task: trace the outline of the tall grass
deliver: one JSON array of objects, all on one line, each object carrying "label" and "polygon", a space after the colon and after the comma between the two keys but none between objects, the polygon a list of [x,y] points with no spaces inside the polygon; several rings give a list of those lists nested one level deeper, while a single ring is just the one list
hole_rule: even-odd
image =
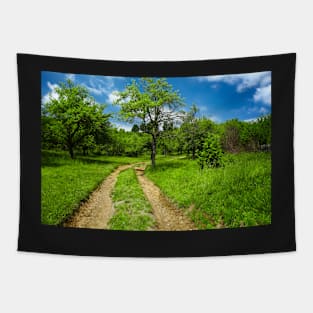
[{"label": "tall grass", "polygon": [[95,157],[86,157],[78,156],[75,160],[70,159],[66,153],[61,152],[43,151],[42,154],[41,183],[41,222],[44,224],[55,225],[59,225],[68,217],[72,214],[75,209],[79,207],[81,201],[86,199],[89,195],[101,182],[105,178],[117,167],[122,164],[126,164],[142,160],[138,158],[122,157],[107,157],[103,156]]},{"label": "tall grass", "polygon": [[185,208],[189,208],[188,212],[195,223],[200,229],[206,229],[220,227],[232,227],[265,225],[271,223],[271,155],[268,153],[242,153],[240,154],[228,156],[225,166],[217,169],[207,169],[200,171],[196,162],[191,160],[184,159],[168,160],[164,159],[159,161],[155,171],[150,167],[147,168],[146,175],[158,185],[164,193],[180,207]]},{"label": "tall grass", "polygon": [[152,209],[150,204],[145,197],[137,179],[134,169],[131,168],[120,173],[113,192],[113,198],[115,210],[115,213],[109,222],[109,228],[115,230],[146,230],[151,229],[155,226],[155,221],[152,213]]}]

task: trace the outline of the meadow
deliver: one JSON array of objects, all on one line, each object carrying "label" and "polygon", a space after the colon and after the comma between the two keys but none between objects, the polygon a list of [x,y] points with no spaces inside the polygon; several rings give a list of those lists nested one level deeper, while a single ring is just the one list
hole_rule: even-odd
[{"label": "meadow", "polygon": [[[250,153],[226,154],[224,158],[224,166],[217,168],[207,168],[200,170],[196,160],[192,160],[184,156],[157,157],[158,165],[153,169],[149,164],[145,171],[145,175],[160,188],[164,195],[178,208],[184,211],[196,225],[198,229],[266,225],[271,223],[271,153]],[[80,205],[114,169],[123,164],[133,164],[144,161],[148,162],[148,157],[139,157],[79,156],[73,160],[66,154],[62,152],[42,151],[42,204],[41,217],[42,223],[52,225],[61,225]],[[144,230],[153,229],[155,223],[150,205],[145,197],[139,184],[133,168],[120,172],[112,194],[112,198],[115,208],[115,213],[109,223],[109,229],[130,230]]]},{"label": "meadow", "polygon": [[265,225],[271,223],[271,153],[246,153],[230,154],[226,155],[225,166],[219,168],[199,170],[197,162],[186,158],[177,158],[159,159],[158,166],[154,169],[148,167],[145,173],[163,192],[169,199],[175,203],[177,207],[184,209],[199,229],[204,229],[230,227],[236,227]]},{"label": "meadow", "polygon": [[42,180],[41,185],[41,220],[43,224],[54,225],[60,225],[69,217],[73,214],[74,210],[77,209],[82,201],[88,198],[89,194],[117,167],[122,164],[127,164],[143,160],[145,158],[116,157],[102,156],[78,156],[73,160],[64,152],[42,151],[41,168],[41,176]]},{"label": "meadow", "polygon": [[112,195],[112,199],[115,207],[115,213],[109,223],[109,228],[113,230],[147,230],[152,229],[155,225],[155,221],[152,213],[152,209],[150,204],[145,197],[143,192],[138,182],[134,169],[130,168],[120,173]]}]

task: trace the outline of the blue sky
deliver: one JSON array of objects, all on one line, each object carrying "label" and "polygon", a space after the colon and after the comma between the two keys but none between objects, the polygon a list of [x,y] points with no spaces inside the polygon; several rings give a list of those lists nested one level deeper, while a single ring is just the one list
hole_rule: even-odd
[{"label": "blue sky", "polygon": [[[235,118],[246,121],[253,120],[260,116],[271,112],[271,72],[254,72],[256,73],[234,74],[211,76],[177,77],[171,77],[167,78],[168,82],[172,85],[175,90],[179,90],[186,104],[185,111],[194,103],[199,109],[198,116],[205,116],[217,122],[221,122]],[[55,89],[59,84],[69,78],[75,82],[86,87],[98,103],[107,103],[106,113],[117,113],[119,109],[111,104],[115,98],[115,92],[123,90],[128,83],[133,79],[139,78],[88,75],[82,74],[69,74],[45,71],[41,73],[41,94],[43,103],[49,100],[49,97],[57,97]],[[110,120],[118,127],[129,130],[131,125],[120,121],[114,117]]]}]

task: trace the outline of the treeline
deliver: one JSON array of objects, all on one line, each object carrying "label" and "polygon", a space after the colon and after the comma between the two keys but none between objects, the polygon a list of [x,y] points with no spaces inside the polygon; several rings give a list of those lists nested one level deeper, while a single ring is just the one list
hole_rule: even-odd
[{"label": "treeline", "polygon": [[[263,116],[253,121],[248,122],[235,119],[220,123],[216,123],[205,117],[198,117],[198,108],[193,104],[188,112],[180,111],[174,115],[174,111],[169,113],[165,106],[170,96],[165,97],[164,103],[158,107],[152,101],[150,105],[152,114],[148,112],[150,117],[159,117],[148,121],[144,118],[141,124],[134,124],[131,131],[116,128],[109,121],[111,115],[105,113],[105,106],[96,103],[85,88],[70,81],[61,84],[56,90],[58,97],[51,99],[42,105],[41,128],[41,141],[43,149],[50,149],[67,150],[72,158],[76,152],[84,154],[102,154],[116,156],[124,155],[131,156],[137,156],[143,154],[151,154],[152,160],[156,153],[165,155],[172,154],[186,154],[195,159],[204,148],[204,146],[209,147],[208,140],[208,135],[214,135],[214,142],[218,144],[224,152],[236,153],[242,151],[258,151],[264,149],[269,150],[271,142],[271,115]],[[156,89],[153,99],[156,99],[162,90],[167,90],[168,95],[173,95],[166,80],[147,80],[143,82],[149,87],[149,91],[151,95],[151,85]],[[129,103],[121,102],[123,113],[134,112],[134,106],[137,111],[149,110],[148,105],[138,108],[138,103],[143,103],[136,100],[131,103],[133,107],[126,107]],[[142,91],[136,91],[136,98],[140,94],[145,95]],[[145,101],[150,100],[145,96]],[[130,95],[125,93],[125,97]]]},{"label": "treeline", "polygon": [[[186,154],[195,160],[198,152],[202,150],[205,141],[209,134],[216,134],[219,139],[222,149],[226,152],[237,153],[243,151],[253,152],[263,150],[270,150],[271,138],[271,115],[261,117],[254,121],[248,122],[240,121],[237,119],[230,120],[223,123],[216,123],[208,118],[186,117],[180,126],[174,126],[173,123],[165,123],[162,128],[157,146],[157,150],[158,154],[166,155],[175,154]],[[139,126],[135,124],[130,132],[123,129],[118,129],[107,121],[96,133],[87,136],[75,146],[75,151],[84,155],[91,154],[100,154],[114,156],[138,156],[144,154],[149,154],[151,149],[151,139],[149,135],[141,131]],[[42,149],[65,150],[69,150],[65,141],[59,140],[57,135],[54,131],[54,127],[55,121],[50,117],[42,116]]]}]

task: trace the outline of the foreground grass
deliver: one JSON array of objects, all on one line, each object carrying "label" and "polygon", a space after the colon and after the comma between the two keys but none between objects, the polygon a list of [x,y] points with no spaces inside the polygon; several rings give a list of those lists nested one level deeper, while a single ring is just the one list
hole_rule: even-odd
[{"label": "foreground grass", "polygon": [[138,182],[134,169],[131,168],[120,173],[113,192],[113,200],[115,209],[115,213],[109,222],[109,228],[115,230],[147,230],[153,228],[155,221],[152,213],[152,209],[150,203],[146,199]]},{"label": "foreground grass", "polygon": [[268,153],[243,153],[235,155],[229,156],[227,161],[225,167],[216,169],[208,169],[200,171],[196,162],[191,160],[183,159],[168,160],[164,159],[157,162],[157,167],[153,171],[150,166],[146,171],[146,175],[159,186],[162,191],[180,207],[185,208],[189,208],[189,213],[198,228],[205,229],[220,227],[234,227],[264,225],[271,223],[271,155]]},{"label": "foreground grass", "polygon": [[41,175],[42,179],[41,186],[41,220],[43,224],[58,225],[62,223],[66,218],[70,216],[79,205],[81,201],[86,199],[91,192],[100,184],[102,180],[110,174],[118,165],[137,162],[142,159],[137,158],[96,156],[98,157],[81,157],[71,160],[66,153],[60,152],[42,151],[42,162]]}]

